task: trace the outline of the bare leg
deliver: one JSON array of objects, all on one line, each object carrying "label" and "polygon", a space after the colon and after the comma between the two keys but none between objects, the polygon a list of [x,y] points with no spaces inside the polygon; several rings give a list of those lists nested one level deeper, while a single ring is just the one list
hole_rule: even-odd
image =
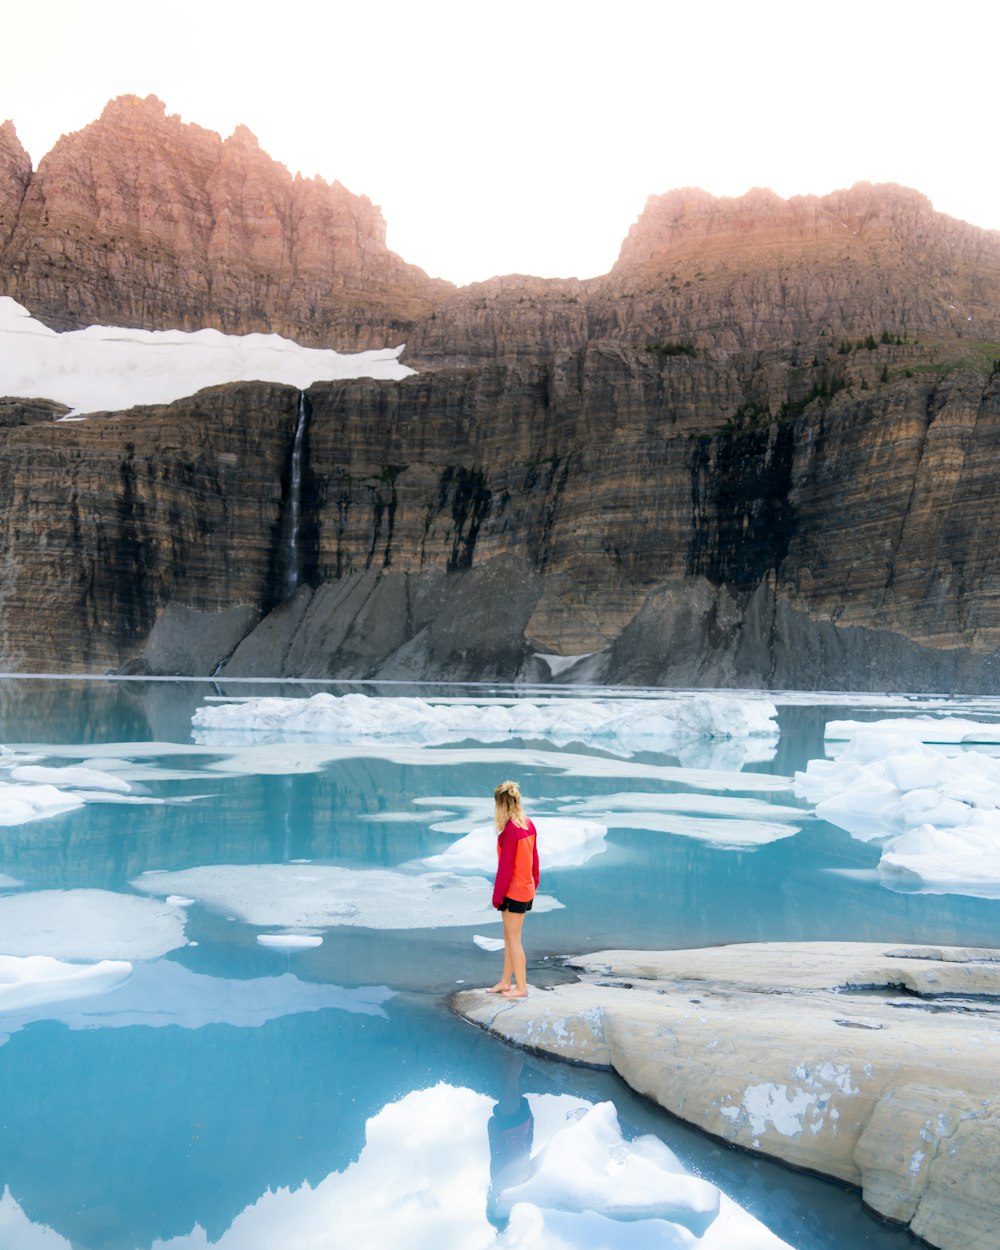
[{"label": "bare leg", "polygon": [[505,971],[509,960],[514,982],[514,987],[501,992],[504,997],[527,997],[526,974],[526,960],[521,941],[521,932],[525,914],[503,911],[503,920],[505,947]]},{"label": "bare leg", "polygon": [[505,910],[502,914],[504,930],[504,962],[502,975],[499,982],[485,991],[488,993],[501,994],[509,991],[511,987],[511,980],[513,973],[513,965],[511,957],[511,951],[507,933],[507,917],[510,913]]}]

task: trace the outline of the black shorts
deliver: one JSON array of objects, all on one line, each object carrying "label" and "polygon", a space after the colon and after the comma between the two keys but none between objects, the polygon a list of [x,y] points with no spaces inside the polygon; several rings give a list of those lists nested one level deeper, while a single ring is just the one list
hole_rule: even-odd
[{"label": "black shorts", "polygon": [[506,910],[515,913],[525,913],[532,910],[533,900],[523,901],[510,898],[505,896],[499,910],[503,911]]}]

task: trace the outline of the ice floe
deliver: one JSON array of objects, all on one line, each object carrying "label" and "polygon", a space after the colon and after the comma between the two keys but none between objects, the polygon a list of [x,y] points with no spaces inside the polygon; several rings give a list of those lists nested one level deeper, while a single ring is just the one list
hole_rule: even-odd
[{"label": "ice floe", "polygon": [[849,741],[859,734],[870,733],[890,735],[897,740],[906,740],[916,743],[941,744],[1000,744],[1000,722],[982,722],[956,717],[915,716],[908,718],[889,718],[875,721],[835,720],[827,722],[824,732],[825,739],[833,741]]},{"label": "ice floe", "polygon": [[[594,821],[554,817],[532,818],[537,831],[537,848],[546,868],[578,867],[605,850],[606,827]],[[426,867],[459,872],[472,871],[494,873],[497,861],[497,835],[494,825],[479,825],[442,852],[421,861]]]},{"label": "ice floe", "polygon": [[[686,1172],[669,1148],[652,1136],[625,1139],[611,1103],[594,1105],[565,1095],[529,1095],[520,1102],[532,1127],[515,1137],[521,1148],[491,1160],[488,1146],[493,1099],[470,1089],[441,1084],[390,1102],[367,1121],[364,1147],[356,1162],[316,1184],[267,1191],[210,1244],[217,1250],[272,1250],[276,1238],[301,1250],[319,1250],[330,1245],[330,1229],[336,1229],[336,1244],[434,1250],[455,1245],[477,1250],[576,1250],[583,1245],[618,1250],[788,1250],[786,1244],[709,1183]],[[206,1250],[210,1242],[198,1225],[190,1234],[153,1243],[152,1250]]]},{"label": "ice floe", "polygon": [[836,760],[813,760],[795,778],[795,792],[815,804],[815,815],[850,832],[858,840],[881,842],[880,878],[890,888],[1000,898],[1000,760],[951,744],[930,745],[914,737],[914,731],[898,732],[894,726],[866,725],[856,731]]},{"label": "ice floe", "polygon": [[[249,925],[301,929],[350,926],[378,929],[423,929],[480,925],[500,922],[501,916],[491,905],[491,880],[445,872],[410,873],[385,869],[350,869],[312,864],[308,873],[293,865],[257,865],[214,865],[173,872],[145,874],[131,883],[138,891],[160,896],[179,892],[193,897],[206,906],[234,915]],[[542,912],[563,906],[548,895],[538,895],[533,910]]]},{"label": "ice floe", "polygon": [[256,939],[259,944],[266,947],[285,950],[309,949],[319,947],[323,941],[322,937],[317,935],[295,934],[259,934]]},{"label": "ice floe", "polygon": [[128,979],[132,971],[131,963],[119,960],[104,960],[92,965],[73,964],[44,955],[26,956],[0,955],[0,1012],[6,1014],[17,1010],[55,1002],[100,994],[115,988]]},{"label": "ice floe", "polygon": [[186,944],[184,911],[153,899],[95,889],[36,891],[0,896],[0,953],[19,956],[45,955],[62,960],[151,960]]},{"label": "ice floe", "polygon": [[47,784],[74,789],[85,789],[95,791],[107,790],[122,793],[129,793],[131,789],[130,785],[120,777],[108,772],[82,766],[49,767],[40,765],[19,765],[10,770],[10,776],[13,781],[35,784]]},{"label": "ice floe", "polygon": [[0,781],[0,826],[12,826],[63,814],[84,807],[84,801],[80,796],[62,791],[51,785],[19,783]]},{"label": "ice floe", "polygon": [[610,741],[628,750],[651,749],[678,741],[777,736],[776,709],[771,701],[706,694],[686,699],[629,699],[537,698],[433,701],[409,697],[371,697],[359,694],[335,695],[321,693],[305,699],[269,697],[211,703],[197,709],[192,719],[199,741],[224,741],[224,737],[205,738],[205,731],[276,741],[295,735],[319,736],[336,742],[370,738],[414,739],[430,744],[469,739],[484,742],[514,738],[542,738],[556,743]]},{"label": "ice floe", "polygon": [[503,938],[491,938],[477,934],[473,936],[473,942],[482,950],[493,953],[502,950],[505,944]]},{"label": "ice floe", "polygon": [[0,394],[28,398],[44,398],[63,403],[78,413],[121,410],[137,405],[170,403],[211,385],[249,380],[282,383],[304,389],[315,382],[358,377],[399,380],[415,372],[399,362],[402,346],[350,354],[302,346],[275,334],[226,335],[214,329],[153,331],[115,327],[96,326],[58,334],[30,316],[29,311],[9,297],[0,297]]},{"label": "ice floe", "polygon": [[132,964],[130,972],[116,978],[107,963],[80,969],[76,983],[80,993],[15,1005],[3,1013],[2,1028],[9,1035],[39,1019],[54,1020],[73,1030],[138,1027],[156,1028],[177,1027],[191,1030],[218,1024],[255,1029],[273,1019],[329,1009],[387,1019],[385,1005],[395,994],[388,987],[376,985],[345,988],[333,984],[306,982],[287,972],[277,976],[229,979],[198,973],[171,959]]},{"label": "ice floe", "polygon": [[687,793],[624,792],[578,800],[563,806],[561,811],[592,814],[601,818],[611,828],[640,829],[688,837],[715,844],[721,849],[746,849],[798,834],[800,826],[786,822],[803,820],[809,814],[803,810],[751,798]]}]

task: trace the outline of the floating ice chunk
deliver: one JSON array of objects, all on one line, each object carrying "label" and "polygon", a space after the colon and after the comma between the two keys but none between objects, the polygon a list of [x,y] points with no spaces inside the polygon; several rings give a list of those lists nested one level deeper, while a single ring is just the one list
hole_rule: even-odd
[{"label": "floating ice chunk", "polygon": [[314,948],[322,945],[323,938],[317,935],[295,934],[258,934],[256,941],[262,946],[289,950]]},{"label": "floating ice chunk", "polygon": [[151,899],[94,889],[36,891],[0,897],[0,950],[6,954],[25,956],[43,954],[62,960],[153,959],[185,944],[183,911]]},{"label": "floating ice chunk", "polygon": [[[348,869],[316,864],[306,880],[299,869],[290,865],[218,865],[142,876],[131,883],[138,891],[161,896],[178,893],[192,896],[202,903],[253,925],[305,929],[350,926],[384,929],[440,928],[500,923],[501,916],[491,906],[491,881],[444,872],[415,874],[384,869]],[[535,901],[535,911],[543,912],[563,906],[553,898],[540,894]]]},{"label": "floating ice chunk", "polygon": [[12,826],[65,813],[83,807],[83,801],[78,795],[64,793],[52,785],[37,785],[0,782],[0,826]]},{"label": "floating ice chunk", "polygon": [[10,876],[6,874],[0,873],[0,890],[14,889],[23,887],[24,882],[16,878]]},{"label": "floating ice chunk", "polygon": [[984,722],[948,716],[938,717],[917,716],[910,718],[891,718],[874,721],[836,720],[828,722],[823,734],[827,740],[848,741],[863,733],[890,734],[897,739],[913,743],[944,744],[1000,744],[1000,722]]},{"label": "floating ice chunk", "polygon": [[0,955],[0,1011],[6,1013],[28,1007],[109,992],[127,980],[133,970],[128,961],[105,960],[93,965],[72,964],[46,956],[22,956]]},{"label": "floating ice chunk", "polygon": [[299,699],[268,697],[204,705],[191,718],[200,742],[224,741],[224,737],[206,738],[205,731],[246,736],[264,735],[274,742],[295,735],[314,735],[337,741],[352,741],[361,738],[409,738],[432,744],[468,738],[483,742],[512,738],[543,738],[557,742],[613,740],[629,749],[650,748],[658,744],[695,739],[727,739],[757,735],[776,736],[776,707],[769,701],[704,694],[683,699],[583,699],[567,697],[540,699],[491,700],[479,703],[431,701],[408,697],[390,698],[322,693]]},{"label": "floating ice chunk", "polygon": [[856,733],[838,759],[813,761],[795,777],[795,792],[815,803],[816,815],[843,828],[860,840],[882,840],[880,880],[892,888],[1000,898],[1000,760],[953,745],[930,746],[898,733],[895,725],[881,730],[867,725]]},{"label": "floating ice chunk", "polygon": [[601,817],[610,828],[642,829],[698,839],[718,845],[722,849],[743,849],[772,842],[799,833],[799,826],[786,825],[779,822],[802,819],[807,813],[799,809],[750,798],[688,793],[653,793],[635,791],[588,797],[566,806],[561,810],[588,812]]},{"label": "floating ice chunk", "polygon": [[195,900],[182,895],[168,895],[165,900],[168,905],[175,907],[187,907],[194,904]]},{"label": "floating ice chunk", "polygon": [[625,791],[573,800],[560,810],[591,813],[602,816],[621,811],[640,811],[673,812],[712,816],[760,818],[771,820],[801,820],[806,813],[804,809],[771,803],[757,799],[724,795],[678,792]]},{"label": "floating ice chunk", "polygon": [[476,934],[473,937],[473,942],[481,949],[488,952],[497,952],[503,949],[505,944],[503,938],[491,938]]},{"label": "floating ice chunk", "polygon": [[22,765],[10,770],[11,780],[36,784],[42,783],[74,789],[109,790],[125,794],[131,792],[131,786],[121,778],[108,772],[82,766],[49,767],[37,765]]},{"label": "floating ice chunk", "polygon": [[[546,868],[578,867],[605,850],[606,827],[593,821],[553,817],[532,818],[537,830],[537,846]],[[497,837],[495,826],[477,826],[441,853],[423,860],[423,864],[434,869],[456,871],[495,872],[497,860]]]},{"label": "floating ice chunk", "polygon": [[274,334],[227,335],[212,329],[155,331],[99,326],[58,334],[31,317],[27,310],[7,296],[0,299],[0,394],[45,398],[66,404],[78,412],[115,411],[142,404],[162,404],[191,395],[203,387],[246,380],[283,383],[303,389],[318,381],[358,377],[399,380],[415,372],[399,362],[402,346],[345,355],[326,349],[307,348]]}]

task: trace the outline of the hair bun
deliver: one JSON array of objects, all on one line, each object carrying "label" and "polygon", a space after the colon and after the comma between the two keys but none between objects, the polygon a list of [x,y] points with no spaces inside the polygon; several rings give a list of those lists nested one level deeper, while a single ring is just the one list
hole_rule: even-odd
[{"label": "hair bun", "polygon": [[519,798],[520,794],[519,788],[516,782],[512,781],[505,781],[496,787],[494,794],[495,799],[503,796],[510,795]]}]

